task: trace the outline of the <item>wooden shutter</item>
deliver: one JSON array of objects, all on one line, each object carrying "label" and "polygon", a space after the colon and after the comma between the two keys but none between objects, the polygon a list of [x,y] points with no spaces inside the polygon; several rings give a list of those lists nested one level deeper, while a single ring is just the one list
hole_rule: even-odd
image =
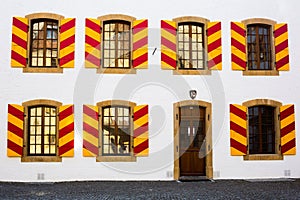
[{"label": "wooden shutter", "polygon": [[89,105],[83,105],[83,156],[86,157],[95,157],[99,155],[98,145],[99,131],[98,129],[99,125],[98,108],[97,106]]},{"label": "wooden shutter", "polygon": [[134,154],[136,156],[148,156],[149,152],[149,148],[148,131],[148,105],[140,105],[134,107]]},{"label": "wooden shutter", "polygon": [[24,107],[20,105],[12,104],[8,104],[8,111],[7,140],[7,156],[10,157],[22,157],[23,151],[24,122]]},{"label": "wooden shutter", "polygon": [[171,21],[167,20],[161,20],[161,68],[164,69],[169,69],[173,70],[176,69],[177,57],[177,49],[176,45],[177,45],[176,39],[177,27],[176,22]]},{"label": "wooden shutter", "polygon": [[96,19],[87,18],[85,22],[85,67],[88,68],[99,68],[101,63],[101,21]]},{"label": "wooden shutter", "polygon": [[62,19],[60,22],[60,52],[59,57],[60,55],[60,62],[59,60],[60,66],[60,67],[65,68],[74,68],[74,64],[75,44],[75,18],[68,18],[66,19]]},{"label": "wooden shutter", "polygon": [[208,44],[207,48],[208,56],[208,69],[213,70],[222,70],[222,53],[221,34],[221,22],[208,22],[207,27],[207,36]]},{"label": "wooden shutter", "polygon": [[11,57],[11,67],[22,67],[20,68],[26,67],[27,63],[27,51],[28,33],[28,29],[29,31],[28,24],[28,20],[27,18],[17,17],[13,17],[12,28],[12,38]]},{"label": "wooden shutter", "polygon": [[243,106],[235,104],[230,104],[230,141],[231,155],[234,156],[239,156],[246,155],[247,153],[247,114],[246,116],[247,108]]},{"label": "wooden shutter", "polygon": [[140,69],[147,69],[148,67],[148,20],[144,19],[140,20],[135,20],[133,23],[132,33],[133,33],[133,58],[132,62],[133,64],[133,68]]},{"label": "wooden shutter", "polygon": [[59,156],[64,157],[73,157],[74,155],[74,106],[72,105],[64,105],[59,107]]},{"label": "wooden shutter", "polygon": [[286,105],[280,107],[280,119],[281,139],[281,153],[284,155],[295,155],[296,153],[295,124],[295,116],[294,105]]},{"label": "wooden shutter", "polygon": [[275,53],[276,61],[275,65],[277,70],[280,71],[288,71],[289,69],[289,59],[288,40],[288,29],[287,24],[283,23],[284,24],[275,24],[274,30],[275,46]]},{"label": "wooden shutter", "polygon": [[232,70],[246,70],[246,64],[247,60],[246,55],[246,28],[244,24],[239,22],[231,22],[231,56],[232,66]]}]

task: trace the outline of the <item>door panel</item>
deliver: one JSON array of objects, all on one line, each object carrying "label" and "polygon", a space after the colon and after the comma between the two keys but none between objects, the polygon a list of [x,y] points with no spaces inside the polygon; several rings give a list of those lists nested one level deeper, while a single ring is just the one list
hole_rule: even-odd
[{"label": "door panel", "polygon": [[205,145],[204,140],[205,140],[205,108],[197,106],[185,106],[180,108],[179,112],[180,116],[180,122],[179,126],[180,134],[180,139],[179,143],[180,149],[180,157],[179,161],[180,169],[180,176],[200,176],[205,175],[205,151],[205,146],[203,149],[202,145]]}]

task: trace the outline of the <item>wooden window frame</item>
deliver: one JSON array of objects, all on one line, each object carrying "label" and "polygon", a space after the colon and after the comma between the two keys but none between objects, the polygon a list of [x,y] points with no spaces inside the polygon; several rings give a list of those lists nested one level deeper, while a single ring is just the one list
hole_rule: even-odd
[{"label": "wooden window frame", "polygon": [[259,18],[254,18],[250,19],[247,19],[242,21],[241,24],[242,22],[245,26],[246,32],[245,42],[246,46],[246,55],[247,63],[248,63],[248,59],[247,36],[247,29],[248,25],[258,24],[271,26],[270,27],[270,41],[271,47],[270,45],[271,51],[271,70],[249,70],[248,68],[248,64],[247,64],[246,68],[243,72],[243,75],[249,76],[253,75],[254,76],[278,76],[280,71],[276,70],[275,63],[275,47],[274,36],[273,31],[274,33],[274,27],[276,23],[277,22],[269,19]]},{"label": "wooden window frame", "polygon": [[[208,19],[200,17],[188,16],[183,16],[185,17],[180,17],[172,19],[177,25],[177,29],[179,24],[183,23],[198,24],[202,24],[203,32],[203,44],[204,48],[203,49],[205,53],[204,54],[204,69],[180,69],[179,66],[179,58],[177,58],[177,65],[175,70],[173,70],[173,74],[176,75],[211,75],[211,70],[208,69],[207,63],[208,59],[207,50],[207,44],[208,44],[206,31],[207,29],[207,24],[209,21]],[[176,43],[178,47],[178,35],[176,38]],[[179,55],[178,48],[176,54]]]},{"label": "wooden window frame", "polygon": [[[25,18],[27,18],[29,22],[28,42],[27,47],[28,51],[27,55],[28,61],[26,67],[23,68],[23,72],[26,73],[63,73],[63,67],[62,69],[59,65],[59,60],[60,40],[60,36],[59,32],[60,22],[63,18],[64,20],[64,16],[59,15],[50,13],[33,13],[35,14],[30,14],[25,16]],[[58,21],[58,25],[57,46],[57,67],[32,67],[30,66],[31,52],[31,47],[30,47],[32,39],[32,29],[31,31],[32,24],[32,20],[37,20],[39,19],[45,19],[56,20]]]},{"label": "wooden window frame", "polygon": [[103,114],[102,112],[103,108],[110,106],[116,106],[129,107],[130,109],[130,115],[133,116],[134,106],[135,108],[136,104],[132,102],[121,100],[108,100],[106,101],[98,102],[97,104],[99,115],[99,142],[99,154],[96,158],[97,163],[98,162],[136,162],[136,156],[134,156],[133,149],[133,117],[130,117],[131,120],[130,125],[130,132],[132,136],[130,138],[130,143],[131,145],[129,154],[127,155],[119,156],[121,155],[103,155],[103,148],[102,150],[103,142],[103,136],[102,131],[103,133],[102,122]]},{"label": "wooden window frame", "polygon": [[[243,156],[244,160],[283,160],[283,155],[281,154],[280,145],[281,141],[280,134],[280,120],[278,116],[279,116],[280,112],[280,108],[283,104],[280,102],[268,99],[255,99],[243,103],[242,105],[246,107],[247,107],[247,117],[248,115],[248,108],[250,107],[263,105],[265,106],[269,106],[274,107],[274,122],[275,128],[274,126],[275,134],[275,153],[273,154],[249,154],[249,148],[247,148],[247,155]],[[248,146],[249,142],[249,131],[247,127],[247,146]],[[249,121],[247,118],[247,126],[248,128],[249,126]]]},{"label": "wooden window frame", "polygon": [[100,20],[101,28],[102,26],[101,41],[101,58],[103,58],[103,48],[104,36],[103,31],[104,23],[107,21],[125,21],[129,23],[130,25],[129,30],[130,28],[130,51],[131,49],[130,56],[130,68],[104,68],[103,65],[103,59],[101,59],[101,61],[100,68],[97,69],[97,73],[110,74],[136,74],[136,69],[133,68],[132,63],[132,55],[133,43],[132,36],[133,38],[132,31],[133,23],[136,19],[136,18],[131,16],[119,14],[110,14],[108,15],[100,16],[96,19]]},{"label": "wooden window frame", "polygon": [[[23,148],[23,155],[21,158],[21,162],[61,162],[62,158],[58,155],[58,143],[59,139],[58,128],[59,121],[58,117],[59,107],[63,104],[61,103],[56,101],[50,100],[40,99],[38,100],[34,100],[28,101],[23,103],[22,106],[24,106],[24,111],[25,115],[24,120],[24,129]],[[34,106],[49,106],[56,107],[57,111],[57,115],[56,122],[57,123],[56,130],[56,139],[57,143],[56,152],[56,156],[30,156],[28,150],[28,141],[29,129],[28,125],[29,121],[29,117],[28,112],[29,112],[29,108]]]},{"label": "wooden window frame", "polygon": [[[249,134],[249,154],[274,154],[275,152],[275,128],[274,130],[276,117],[275,114],[275,108],[271,106],[263,105],[255,105],[257,106],[248,107],[248,114]],[[263,135],[265,135],[262,130],[262,126],[263,127],[267,125],[263,123],[263,118],[264,116],[262,112],[263,108],[269,110],[267,111],[272,113],[272,120],[271,126],[268,127],[272,127],[272,131],[271,136],[272,134],[271,142],[269,141],[269,137],[267,137],[266,142],[263,138]],[[253,116],[257,117],[258,121],[258,124],[250,124],[250,109],[254,109],[258,111],[257,115],[253,114]],[[250,137],[250,132],[251,126],[255,127],[256,126],[258,127],[258,131],[252,132],[252,136],[258,137],[258,141],[256,140],[252,142],[253,146],[251,150]],[[273,151],[269,153],[268,152],[264,152],[263,147],[266,144],[264,143],[271,144],[273,148],[266,150],[269,151]],[[269,120],[271,117],[267,116]],[[253,147],[257,146],[258,144],[258,148]]]}]

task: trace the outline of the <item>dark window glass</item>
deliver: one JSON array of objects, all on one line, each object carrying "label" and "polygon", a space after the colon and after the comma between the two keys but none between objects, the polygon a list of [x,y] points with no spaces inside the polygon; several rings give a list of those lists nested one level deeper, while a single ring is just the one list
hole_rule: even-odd
[{"label": "dark window glass", "polygon": [[41,155],[48,156],[56,155],[57,137],[57,123],[56,119],[57,115],[56,107],[46,106],[37,106],[35,107],[31,107],[28,109],[29,113],[28,114],[29,119],[28,130],[29,128],[28,135],[28,155]]},{"label": "dark window glass", "polygon": [[131,66],[130,57],[131,59],[131,39],[130,41],[131,36],[130,29],[130,22],[122,21],[106,21],[105,23],[104,21],[103,38],[103,67],[106,68],[130,68]]},{"label": "dark window glass", "polygon": [[57,20],[47,19],[34,19],[31,23],[31,29],[30,52],[30,66],[33,67],[57,67],[58,49],[58,22]]},{"label": "dark window glass", "polygon": [[272,68],[271,63],[272,59],[271,44],[270,29],[271,29],[269,25],[255,24],[251,25],[247,25],[247,41],[248,69],[251,70],[271,70]]},{"label": "dark window glass", "polygon": [[103,133],[102,134],[103,151],[103,155],[129,155],[130,153],[131,139],[130,141],[131,135],[131,126],[130,107],[116,106],[109,106],[103,108],[102,113],[103,113],[102,122]]},{"label": "dark window glass", "polygon": [[274,154],[275,152],[275,126],[274,122],[275,120],[274,112],[275,108],[270,106],[256,106],[252,107],[249,107],[248,111],[249,123],[249,153],[252,154]]},{"label": "dark window glass", "polygon": [[178,37],[178,43],[179,65],[179,69],[204,69],[205,67],[205,62],[204,41],[203,24],[193,23],[180,23],[178,26],[178,33],[177,31]]}]

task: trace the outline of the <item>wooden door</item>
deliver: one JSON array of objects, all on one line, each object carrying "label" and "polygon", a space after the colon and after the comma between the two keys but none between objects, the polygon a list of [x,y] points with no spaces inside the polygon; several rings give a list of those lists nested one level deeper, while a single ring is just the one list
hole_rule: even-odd
[{"label": "wooden door", "polygon": [[179,128],[180,132],[179,145],[179,149],[180,157],[179,161],[180,169],[180,176],[206,176],[205,169],[205,132],[206,134],[205,127],[205,108],[198,106],[184,106],[179,108]]}]

